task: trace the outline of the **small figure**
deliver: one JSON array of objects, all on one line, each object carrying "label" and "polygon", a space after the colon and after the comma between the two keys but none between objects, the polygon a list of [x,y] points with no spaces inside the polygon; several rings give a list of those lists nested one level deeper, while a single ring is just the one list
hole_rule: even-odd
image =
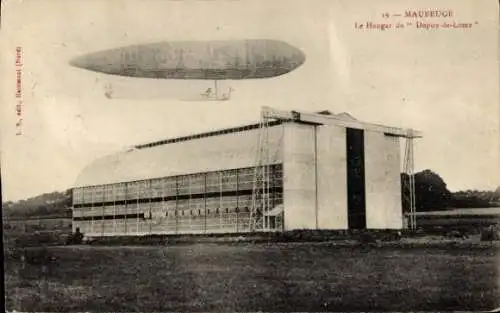
[{"label": "small figure", "polygon": [[107,84],[105,87],[106,90],[105,91],[104,95],[109,99],[113,98],[112,97],[113,92],[111,84]]},{"label": "small figure", "polygon": [[207,88],[207,90],[203,93],[201,95],[207,98],[209,98],[212,94],[212,88]]},{"label": "small figure", "polygon": [[221,100],[230,100],[232,91],[234,91],[234,89],[230,87],[229,86],[228,92],[223,94]]}]

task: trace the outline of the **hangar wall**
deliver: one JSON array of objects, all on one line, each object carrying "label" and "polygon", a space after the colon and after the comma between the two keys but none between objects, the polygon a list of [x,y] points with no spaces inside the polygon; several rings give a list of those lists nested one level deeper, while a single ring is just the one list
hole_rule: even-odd
[{"label": "hangar wall", "polygon": [[308,125],[293,123],[284,124],[283,166],[284,175],[283,186],[284,208],[285,208],[284,219],[284,226],[285,230],[298,229],[316,229],[317,223],[315,212],[316,200],[315,136],[315,127]]},{"label": "hangar wall", "polygon": [[[348,157],[346,141],[347,128],[330,125],[314,126],[294,123],[285,125],[285,133],[283,153],[285,229],[349,229],[348,193],[353,191],[356,198],[358,190],[348,190]],[[362,139],[363,157],[362,186],[358,186],[364,191],[361,205],[364,222],[361,228],[374,229],[401,229],[403,225],[401,198],[400,165],[400,138],[388,136],[380,132],[365,130]]]},{"label": "hangar wall", "polygon": [[348,229],[347,204],[347,183],[346,146],[345,142],[346,134],[346,129],[338,126],[318,126],[316,131],[317,133],[317,156],[318,190],[317,194],[318,198],[318,229]]},{"label": "hangar wall", "polygon": [[[254,174],[253,167],[239,169],[175,176],[111,185],[97,186],[84,190],[83,199],[74,197],[78,204],[74,204],[73,225],[75,231],[77,227],[88,236],[167,234],[193,234],[249,232],[250,213]],[[282,204],[282,164],[271,165],[271,205],[276,206]],[[74,196],[78,194],[78,189],[74,189]],[[91,202],[85,202],[85,198],[91,198]],[[280,230],[281,221],[276,227]]]},{"label": "hangar wall", "polygon": [[389,136],[379,132],[369,131],[365,131],[365,153],[366,197],[366,212],[367,228],[372,229],[401,229],[403,224],[400,172],[400,143],[398,137]]}]

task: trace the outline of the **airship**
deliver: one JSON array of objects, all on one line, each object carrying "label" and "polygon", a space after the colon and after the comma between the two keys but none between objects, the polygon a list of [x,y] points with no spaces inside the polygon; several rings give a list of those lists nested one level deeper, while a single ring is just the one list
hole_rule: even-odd
[{"label": "airship", "polygon": [[217,80],[238,80],[271,78],[286,74],[300,67],[306,60],[305,54],[299,49],[283,41],[267,39],[250,39],[248,40],[192,41],[170,41],[133,45],[95,52],[76,57],[70,61],[70,65],[83,69],[111,75],[142,78],[188,80],[214,80],[214,88],[208,88],[203,94],[207,99],[228,100],[232,88],[220,98],[218,94]]}]

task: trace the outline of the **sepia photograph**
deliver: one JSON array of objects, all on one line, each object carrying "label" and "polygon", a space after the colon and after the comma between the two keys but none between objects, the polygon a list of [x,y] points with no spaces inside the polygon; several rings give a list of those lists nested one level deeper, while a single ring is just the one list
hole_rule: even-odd
[{"label": "sepia photograph", "polygon": [[273,0],[12,0],[2,1],[0,27],[0,109],[0,162],[2,207],[4,311],[8,312],[268,312],[467,311],[500,312],[500,151],[499,2],[494,0]]}]

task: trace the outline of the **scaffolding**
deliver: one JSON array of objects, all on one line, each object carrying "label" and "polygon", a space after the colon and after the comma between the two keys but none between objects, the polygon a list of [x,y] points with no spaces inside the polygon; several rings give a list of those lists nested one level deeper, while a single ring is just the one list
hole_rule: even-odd
[{"label": "scaffolding", "polygon": [[416,217],[416,201],[415,184],[414,161],[414,138],[418,138],[410,128],[405,137],[405,148],[403,170],[404,174],[402,182],[403,188],[403,204],[407,205],[409,210],[409,223],[408,227],[412,230],[416,230],[417,226]]},{"label": "scaffolding", "polygon": [[259,229],[263,231],[269,229],[269,211],[271,210],[270,195],[270,177],[269,144],[269,136],[268,132],[269,124],[269,118],[264,110],[261,113],[261,118],[258,131],[258,140],[256,150],[256,158],[254,172],[252,202],[250,214],[250,230],[251,232]]}]

